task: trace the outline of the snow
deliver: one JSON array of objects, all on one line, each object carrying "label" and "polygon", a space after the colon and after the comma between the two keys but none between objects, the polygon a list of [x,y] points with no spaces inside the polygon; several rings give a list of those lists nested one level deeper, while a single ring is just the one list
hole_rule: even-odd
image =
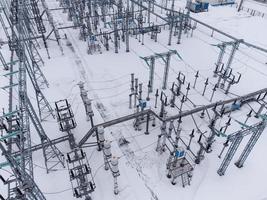
[{"label": "snow", "polygon": [[[211,37],[211,31],[199,24],[192,37],[184,35],[182,37],[182,44],[176,45],[176,37],[172,40],[173,45],[168,46],[168,30],[163,30],[156,44],[146,36],[144,46],[134,38],[130,38],[130,53],[126,53],[124,42],[116,55],[112,46],[109,52],[103,50],[102,54],[87,55],[85,42],[78,40],[78,30],[71,29],[61,30],[60,35],[66,34],[68,39],[62,39],[64,55],[62,55],[56,43],[52,40],[48,43],[51,59],[48,59],[43,48],[40,50],[46,64],[42,69],[49,82],[49,87],[43,91],[53,107],[55,101],[67,98],[71,104],[78,126],[73,132],[78,142],[90,128],[90,123],[86,121],[86,117],[79,91],[78,82],[83,81],[94,106],[94,119],[96,124],[129,114],[134,112],[128,109],[130,86],[130,74],[134,73],[144,87],[144,95],[147,95],[148,66],[139,58],[157,53],[166,52],[170,49],[176,49],[181,56],[182,60],[173,57],[171,61],[171,67],[168,86],[175,80],[179,71],[183,72],[186,76],[186,82],[192,82],[197,69],[201,75],[198,81],[197,88],[189,92],[189,98],[199,105],[210,104],[209,98],[216,80],[212,77],[219,50],[215,45],[229,39],[216,33]],[[160,154],[155,151],[157,136],[160,132],[160,123],[154,128],[150,128],[150,135],[144,135],[145,126],[141,131],[135,131],[130,121],[104,129],[106,138],[112,142],[112,153],[119,157],[119,167],[121,175],[118,179],[120,192],[118,196],[113,195],[113,180],[110,172],[104,170],[102,152],[98,152],[95,148],[85,148],[92,169],[96,184],[96,190],[93,194],[93,200],[164,200],[171,199],[194,200],[238,200],[263,200],[267,198],[266,184],[267,174],[265,167],[267,163],[267,159],[263,152],[266,152],[267,131],[262,135],[249,158],[242,169],[235,168],[234,163],[245,144],[244,142],[229,167],[225,176],[220,177],[216,172],[221,162],[218,156],[222,148],[223,139],[218,139],[215,144],[213,152],[205,156],[205,160],[195,168],[191,185],[183,188],[179,181],[174,187],[166,176],[166,161],[169,156],[167,152]],[[235,6],[210,7],[209,12],[191,15],[194,17],[234,36],[267,49],[267,19],[252,15],[242,11],[238,13]],[[215,93],[213,102],[248,93],[266,87],[267,65],[267,54],[245,46],[241,45],[233,63],[234,71],[243,74],[239,84],[231,88],[231,93],[227,96],[220,91]],[[38,151],[33,153],[35,181],[44,193],[48,200],[74,200],[67,168],[61,168],[54,172],[46,174],[42,152]],[[43,124],[48,135],[52,140],[66,134],[59,131],[56,119],[50,118]],[[160,88],[162,84],[164,64],[162,60],[157,60],[156,65],[155,88]],[[182,137],[186,142],[193,127],[193,120],[189,117],[183,120],[182,131]],[[67,19],[67,15],[58,10],[52,12],[58,26],[71,24]],[[239,112],[234,114],[233,118],[244,121],[250,108],[247,106]],[[0,90],[0,107],[7,107],[7,92]],[[206,98],[201,96],[204,82],[208,76],[213,84],[208,86]],[[207,126],[208,118],[203,121],[198,116],[197,123],[202,131],[209,130]],[[123,135],[131,144],[119,148],[118,140]],[[37,145],[40,141],[32,126],[32,143]],[[70,151],[68,142],[57,145],[65,153]],[[33,88],[28,80],[28,92],[35,104]],[[50,8],[58,7],[58,2],[54,0],[48,0],[48,4]],[[258,9],[258,3],[249,0],[245,5]],[[0,183],[0,193],[5,196],[7,186]],[[1,51],[7,59],[10,53],[4,45]],[[8,84],[8,79],[0,77],[0,87]],[[177,1],[176,9],[185,4],[185,1]],[[192,104],[186,102],[185,108],[189,110],[193,108]],[[178,110],[169,110],[168,115],[177,114]],[[150,107],[159,112],[159,108],[154,109],[154,96]],[[267,12],[267,8],[261,5],[260,12]],[[8,173],[0,169],[0,173],[6,177]],[[67,46],[67,42],[71,42],[73,49]],[[0,39],[5,34],[0,29]],[[94,137],[88,141],[96,141]],[[226,49],[229,55],[230,49]],[[0,160],[4,160],[3,155]],[[221,124],[225,123],[222,119]]]}]

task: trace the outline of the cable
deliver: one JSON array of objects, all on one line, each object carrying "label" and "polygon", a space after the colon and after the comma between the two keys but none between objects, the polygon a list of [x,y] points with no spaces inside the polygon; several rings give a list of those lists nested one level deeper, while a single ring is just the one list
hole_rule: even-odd
[{"label": "cable", "polygon": [[129,84],[129,81],[122,83],[113,87],[105,88],[96,88],[89,90],[88,91],[88,92],[93,91],[107,90],[118,88],[127,85],[125,84]]},{"label": "cable", "polygon": [[[138,149],[139,150],[132,151],[133,153],[141,151],[153,145],[158,141],[156,139],[156,141],[150,144]],[[93,178],[95,178],[100,169],[105,165],[103,164],[101,164],[96,170],[93,176]],[[125,139],[131,138],[135,138],[140,136],[145,134],[138,134],[140,135],[126,137]],[[120,158],[127,156],[124,154],[120,156],[118,156],[118,159],[122,159]],[[152,131],[160,127],[156,127],[150,130],[151,131]],[[112,142],[116,141],[114,140],[112,141],[110,142]]]},{"label": "cable", "polygon": [[[138,149],[139,150],[132,151],[132,153],[135,153],[143,150],[149,147],[150,147],[156,143],[157,143],[157,140],[152,143],[143,147]],[[122,155],[118,157],[119,159],[126,156],[124,153],[123,155]]]},{"label": "cable", "polygon": [[258,63],[263,65],[266,66],[266,63],[262,62],[261,62],[255,58],[251,56],[243,51],[239,49],[239,52],[247,57],[251,58],[253,60]]},{"label": "cable", "polygon": [[[134,139],[141,136],[145,136],[144,133],[142,133],[140,134],[126,137],[122,138],[127,140],[128,139]],[[150,133],[151,132],[159,128],[160,127],[156,127],[152,129],[150,129]],[[112,140],[109,142],[116,142],[116,140]],[[120,126],[122,127],[127,126],[127,125],[123,125],[125,126]],[[128,125],[130,126],[132,127],[132,125]],[[114,126],[112,127],[116,127],[118,126]]]},{"label": "cable", "polygon": [[96,170],[93,176],[93,178],[95,178],[98,172],[105,164],[104,163],[100,165]]},{"label": "cable", "polygon": [[[46,167],[44,167],[40,165],[33,163],[34,166],[44,170],[47,170]],[[56,171],[68,171],[68,169],[63,168],[61,169],[56,169]]]},{"label": "cable", "polygon": [[[235,57],[234,56],[234,60],[235,60],[240,63],[257,72],[265,76],[267,76],[267,74],[257,69],[256,69],[250,65],[249,65],[246,63]],[[239,52],[247,57],[251,58],[252,59],[260,64],[266,65],[265,64],[265,63],[260,62],[248,54],[243,51],[242,52],[239,48],[238,52]],[[208,44],[209,44],[209,43],[202,39],[201,40],[198,36],[199,39]],[[200,29],[195,29],[204,34],[205,34],[204,32],[199,30]],[[229,55],[231,54],[227,51],[224,52],[228,55]],[[217,39],[218,40],[222,42],[224,41]],[[215,37],[212,38],[216,39]],[[197,37],[196,35],[195,37]]]},{"label": "cable", "polygon": [[66,192],[67,191],[72,190],[72,188],[69,188],[67,189],[55,192],[43,192],[43,194],[50,195],[52,195]]},{"label": "cable", "polygon": [[12,175],[13,176],[14,176],[13,173],[12,173],[8,170],[1,168],[0,169],[1,170],[2,170]]},{"label": "cable", "polygon": [[[186,66],[190,68],[195,72],[196,72],[198,71],[184,60],[185,59],[179,60],[175,57],[173,58],[180,63],[181,61],[183,62],[185,66],[184,67],[186,67]],[[150,48],[146,45],[142,45],[145,47],[149,50],[154,53],[157,53],[152,49]],[[158,44],[159,44],[165,48],[169,50],[170,50],[169,48],[160,42],[158,40]],[[178,75],[179,73],[175,71],[171,66],[170,68],[171,70]],[[199,75],[205,82],[206,78],[200,74]],[[158,74],[156,73],[155,73],[157,77],[159,77],[160,80],[162,80]],[[194,89],[198,94],[202,93],[200,92],[195,89]],[[141,56],[134,51],[135,54],[140,57]],[[185,68],[185,69],[187,73],[188,75],[189,73],[189,71]],[[216,85],[210,82],[210,85],[214,86]],[[210,100],[205,97],[204,98],[208,101]],[[164,63],[160,62],[161,65],[164,65]],[[191,107],[187,105],[190,109]],[[188,83],[187,80],[186,83]],[[133,51],[132,48],[131,50]],[[146,67],[147,69],[147,66]]]},{"label": "cable", "polygon": [[127,74],[120,76],[120,77],[108,80],[98,81],[87,81],[90,83],[100,83],[113,82],[121,79],[130,75],[130,73],[127,73]]},{"label": "cable", "polygon": [[114,95],[101,97],[91,99],[94,100],[98,100],[110,98],[116,97],[127,92],[128,90],[129,92],[129,89],[125,89],[127,90],[124,90]]}]

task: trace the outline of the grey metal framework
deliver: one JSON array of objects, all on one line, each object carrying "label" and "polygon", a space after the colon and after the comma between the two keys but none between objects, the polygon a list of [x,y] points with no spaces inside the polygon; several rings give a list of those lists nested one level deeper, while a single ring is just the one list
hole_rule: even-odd
[{"label": "grey metal framework", "polygon": [[[61,42],[61,38],[59,32],[59,30],[54,21],[53,15],[52,14],[45,0],[41,0],[41,3],[44,10],[43,13],[45,13],[48,21],[52,29],[50,33],[48,35],[46,39],[48,39],[53,32],[54,32],[54,35],[60,49],[63,55],[63,48]],[[42,19],[42,14],[41,17]]]},{"label": "grey metal framework", "polygon": [[253,129],[253,132],[251,137],[246,146],[235,165],[239,168],[243,167],[244,164],[246,160],[250,154],[253,148],[261,135],[265,129],[267,124],[267,116],[265,115],[263,115],[263,121],[255,128],[257,129]]},{"label": "grey metal framework", "polygon": [[8,184],[16,182],[16,187],[10,189],[10,196],[6,199],[11,200],[46,200],[45,196],[44,196],[39,188],[34,181],[31,175],[26,172],[20,165],[16,159],[8,153],[8,152],[4,147],[0,141],[0,148],[2,152],[9,164],[11,168],[14,175],[15,179],[6,181],[3,183]]},{"label": "grey metal framework", "polygon": [[154,79],[155,69],[155,63],[156,59],[161,58],[165,63],[164,73],[163,78],[162,89],[166,89],[167,87],[168,77],[170,65],[170,60],[172,55],[177,55],[180,60],[182,58],[176,50],[170,50],[167,52],[161,53],[157,53],[157,54],[145,57],[141,57],[146,63],[149,67],[149,76],[150,88],[149,93],[153,92]]},{"label": "grey metal framework", "polygon": [[167,164],[167,168],[168,172],[167,177],[172,179],[171,183],[174,185],[176,184],[176,180],[179,176],[181,178],[182,182],[182,186],[184,187],[191,184],[190,183],[192,178],[192,174],[194,169],[193,165],[191,164],[190,163],[186,157],[181,158],[177,158],[175,155],[171,155],[168,160]]},{"label": "grey metal framework", "polygon": [[91,200],[91,194],[95,189],[95,185],[91,169],[85,153],[82,149],[74,149],[73,151],[67,154],[67,163],[69,171],[70,179],[70,180],[72,184],[73,194],[76,198],[80,198],[85,197],[85,200]]},{"label": "grey metal framework", "polygon": [[68,102],[67,99],[58,101],[55,103],[56,107],[57,119],[59,124],[60,130],[60,131],[65,132],[67,132],[71,149],[74,149],[76,146],[75,140],[72,132],[70,131],[75,128],[76,128],[77,125],[75,119],[74,120],[74,115],[72,111],[71,106]]},{"label": "grey metal framework", "polygon": [[[18,84],[13,84],[13,62],[10,66],[10,74],[11,76],[10,81],[11,85],[6,88],[10,88],[18,85],[18,110],[13,111],[13,104],[9,95],[9,110],[11,112],[4,116],[8,119],[8,126],[5,126],[6,136],[1,139],[0,146],[2,152],[10,166],[16,179],[6,183],[8,186],[8,199],[46,199],[33,180],[33,171],[32,152],[30,151],[31,143],[29,116],[30,115],[27,109],[28,105],[27,99],[26,58],[27,58],[26,49],[27,43],[24,41],[27,39],[24,33],[25,9],[26,11],[25,2],[23,1],[19,0],[12,4],[12,6],[16,6],[16,13],[12,13],[15,17],[14,28],[16,28],[17,34],[16,36],[12,28],[12,37],[15,37],[16,43],[15,49],[18,59],[18,71],[16,72],[18,75]],[[19,157],[14,158],[11,154],[14,149],[13,143],[15,143],[19,151]],[[6,150],[2,142],[6,142],[8,149]],[[9,90],[11,96],[13,94],[13,90]],[[7,38],[11,38],[8,34]],[[16,124],[11,123],[16,121]],[[4,22],[2,18],[1,23]],[[16,139],[12,140],[14,136]],[[2,24],[4,28],[6,26]],[[8,21],[9,18],[6,16]],[[10,46],[11,50],[12,46]]]},{"label": "grey metal framework", "polygon": [[241,168],[258,140],[262,133],[266,127],[267,123],[267,119],[266,115],[262,115],[262,121],[256,124],[249,126],[243,123],[238,122],[242,125],[242,129],[235,133],[231,134],[227,137],[227,141],[231,143],[227,152],[217,172],[220,176],[224,175],[227,169],[237,150],[243,139],[246,135],[252,134],[245,148],[241,154],[238,160],[235,164],[237,167]]},{"label": "grey metal framework", "polygon": [[[36,37],[32,35],[33,33],[30,24],[32,22],[26,19],[30,16],[26,16],[27,12],[23,12],[21,18],[21,27],[18,31],[18,27],[15,22],[9,20],[17,17],[12,18],[11,14],[16,15],[18,13],[8,13],[8,8],[2,7],[2,11],[3,11],[0,15],[1,20],[0,20],[2,27],[7,27],[5,26],[13,27],[11,33],[5,31],[6,36],[9,40],[9,47],[16,52],[17,56],[21,53],[20,46],[21,41],[23,41],[25,45],[25,53],[29,54],[25,58],[24,64],[26,68],[25,68],[35,90],[38,108],[39,108],[39,115],[42,119],[46,119],[50,115],[54,116],[53,114],[53,110],[50,105],[46,98],[40,88],[44,85],[48,86],[48,83],[44,75],[40,69],[40,63],[42,63],[42,60],[34,44],[31,39]],[[17,34],[23,35],[23,38],[19,38]],[[4,24],[4,21],[7,21],[7,25]],[[16,8],[11,10],[17,10]],[[17,4],[13,5],[16,6]]]},{"label": "grey metal framework", "polygon": [[229,104],[232,104],[238,101],[243,102],[245,103],[247,100],[251,100],[256,101],[258,95],[261,95],[267,93],[267,88],[262,89],[242,96],[222,101],[215,102],[210,104],[198,107],[188,111],[183,111],[179,114],[167,117],[164,119],[156,114],[153,110],[149,109],[125,116],[112,120],[96,125],[88,131],[80,141],[78,144],[78,146],[82,147],[94,132],[96,130],[95,128],[100,126],[107,127],[137,118],[149,114],[154,116],[161,121],[165,121],[168,122],[172,120],[176,120],[182,117],[189,116],[195,113],[201,112],[211,108],[214,108],[216,106],[225,106]]},{"label": "grey metal framework", "polygon": [[55,170],[56,166],[60,164],[64,167],[65,167],[64,162],[64,154],[54,145],[46,134],[42,126],[41,122],[40,122],[28,97],[27,98],[27,110],[30,116],[32,122],[41,140],[43,155],[45,159],[45,166],[48,174],[51,171]]},{"label": "grey metal framework", "polygon": [[[9,101],[8,112],[4,112],[1,118],[2,124],[6,133],[0,140],[0,147],[4,156],[6,157],[7,161],[6,165],[10,166],[13,172],[14,178],[4,182],[8,187],[8,200],[19,199],[46,199],[33,180],[33,168],[32,153],[34,148],[31,143],[30,119],[34,127],[40,138],[41,142],[39,149],[42,149],[47,173],[54,170],[60,164],[64,165],[64,156],[46,134],[40,121],[52,114],[52,109],[41,90],[44,86],[48,86],[48,83],[40,68],[43,61],[37,49],[39,45],[37,38],[42,38],[45,44],[44,34],[45,30],[36,1],[32,0],[23,1],[21,0],[15,0],[10,3],[7,1],[1,1],[0,23],[5,31],[11,53],[11,57],[10,62],[6,62],[1,53],[1,61],[9,71],[5,76],[9,78],[9,85],[2,88],[9,91]],[[27,76],[29,76],[36,94],[40,119],[39,119],[27,94]],[[18,87],[18,101],[14,100],[14,87]]]},{"label": "grey metal framework", "polygon": [[[117,178],[120,174],[118,168],[118,158],[111,157],[110,144],[103,136],[103,129],[110,126],[133,119],[136,130],[141,130],[141,123],[146,123],[146,129],[145,134],[149,134],[149,122],[156,119],[162,122],[157,147],[158,152],[170,150],[170,156],[167,164],[168,174],[174,185],[177,177],[181,177],[183,186],[190,184],[192,176],[193,166],[186,157],[178,159],[176,153],[181,144],[193,157],[196,164],[199,164],[204,157],[205,152],[210,152],[216,135],[224,135],[231,119],[227,123],[225,128],[218,131],[215,127],[216,119],[225,114],[225,106],[241,106],[251,101],[260,103],[260,108],[255,113],[255,117],[260,117],[262,121],[251,126],[241,123],[242,130],[228,136],[223,148],[230,147],[218,171],[219,175],[223,176],[243,139],[247,135],[251,133],[251,137],[236,163],[236,167],[242,167],[247,159],[266,126],[267,119],[263,112],[266,107],[265,98],[267,94],[267,88],[242,96],[197,107],[187,96],[191,88],[188,82],[184,95],[181,90],[185,82],[185,76],[181,73],[177,76],[178,83],[173,83],[172,90],[171,107],[176,107],[179,111],[177,115],[167,117],[165,108],[168,104],[168,98],[166,94],[157,90],[155,108],[157,107],[157,101],[160,95],[161,106],[159,115],[152,110],[137,105],[138,100],[140,105],[143,100],[143,85],[132,75],[131,83],[130,108],[132,108],[132,96],[134,96],[134,106],[136,113],[94,125],[92,104],[82,82],[80,85],[81,95],[85,108],[87,120],[91,122],[91,128],[77,144],[72,131],[77,125],[68,100],[56,101],[57,117],[61,132],[68,132],[66,136],[50,140],[43,127],[41,121],[53,115],[53,110],[45,96],[42,90],[49,86],[45,76],[41,69],[43,60],[38,50],[41,46],[39,42],[42,41],[48,56],[50,58],[47,41],[53,33],[63,55],[63,51],[59,30],[70,28],[79,28],[79,39],[87,41],[88,47],[88,54],[98,50],[102,54],[101,43],[108,52],[111,44],[114,44],[114,50],[117,54],[121,46],[121,42],[125,42],[126,52],[130,51],[130,36],[134,37],[144,46],[145,34],[150,33],[150,38],[156,42],[159,33],[164,29],[169,28],[168,46],[172,44],[173,37],[177,36],[177,44],[181,43],[182,33],[193,36],[193,31],[200,25],[210,29],[212,33],[216,32],[234,40],[217,45],[221,49],[214,73],[218,78],[217,84],[213,87],[210,102],[212,102],[216,89],[226,84],[225,93],[229,92],[231,86],[238,83],[242,76],[232,73],[231,64],[240,45],[245,45],[266,53],[266,49],[237,38],[200,21],[190,16],[190,11],[174,10],[174,0],[171,1],[171,9],[166,5],[160,5],[154,0],[143,1],[139,0],[116,1],[106,0],[101,1],[97,0],[60,0],[60,8],[50,9],[45,0],[0,0],[0,23],[6,36],[11,54],[9,63],[0,52],[0,61],[7,72],[4,76],[9,78],[9,85],[1,88],[9,91],[9,100],[8,111],[4,111],[0,119],[0,149],[7,161],[0,166],[10,166],[15,179],[7,180],[0,176],[1,180],[8,186],[8,200],[21,199],[46,199],[33,179],[33,166],[32,153],[38,150],[43,151],[47,173],[54,170],[60,165],[64,166],[64,157],[61,151],[55,145],[59,143],[69,141],[72,151],[67,154],[67,163],[74,196],[78,198],[83,197],[87,200],[91,199],[91,193],[96,189],[91,169],[85,153],[81,148],[94,146],[103,151],[105,169],[110,169],[114,180],[114,193],[118,195],[118,187]],[[213,109],[215,116],[210,119],[211,134],[207,137],[199,130],[200,136],[198,141],[199,149],[197,153],[192,152],[191,143],[194,136],[194,128],[191,134],[189,144],[180,137],[181,131],[182,117],[191,116],[198,129],[193,115],[201,112],[200,117],[204,117],[205,111],[209,116],[208,109]],[[153,92],[153,87],[156,59],[161,58],[165,63],[163,78],[162,89],[167,89],[168,78],[171,56],[176,55],[181,58],[176,50],[167,51],[142,58],[150,68],[147,101],[151,100],[149,94]],[[74,24],[66,27],[57,27],[52,14],[52,10],[62,10],[68,13],[68,17]],[[27,93],[27,75],[30,79],[36,96],[39,117],[36,113],[33,105]],[[31,121],[42,143],[35,145],[31,145],[31,136],[30,123]],[[223,66],[223,59],[227,45],[232,48],[227,63]],[[182,107],[187,100],[195,109],[183,111]],[[97,142],[90,143],[86,141],[95,133]],[[181,94],[181,103],[179,107],[175,103],[175,98]],[[152,14],[162,21],[156,25],[152,20]],[[15,93],[14,87],[18,87],[18,103],[13,97]],[[205,95],[208,83],[208,77],[204,84],[203,96]],[[196,72],[193,88],[195,87],[200,73]],[[164,11],[167,15],[156,13],[155,8]],[[45,15],[51,30],[44,25]],[[173,124],[178,123],[178,128]],[[204,137],[205,143],[201,142]],[[252,115],[252,110],[248,116]]]}]

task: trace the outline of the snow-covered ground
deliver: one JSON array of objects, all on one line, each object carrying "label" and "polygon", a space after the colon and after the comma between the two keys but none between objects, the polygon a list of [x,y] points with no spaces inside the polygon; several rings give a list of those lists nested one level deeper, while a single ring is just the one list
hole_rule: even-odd
[{"label": "snow-covered ground", "polygon": [[[130,74],[134,73],[140,82],[144,82],[144,95],[146,95],[146,89],[149,73],[147,65],[140,57],[165,52],[171,49],[176,49],[183,59],[172,57],[168,88],[175,79],[179,71],[185,73],[187,82],[193,82],[195,73],[198,69],[201,76],[196,88],[190,91],[189,98],[199,105],[210,104],[209,98],[214,85],[208,85],[206,98],[201,96],[205,78],[210,77],[210,81],[214,84],[216,81],[212,76],[219,49],[214,45],[230,39],[216,33],[211,37],[211,31],[199,24],[192,37],[183,35],[181,45],[176,45],[176,38],[173,38],[173,45],[168,46],[168,30],[163,30],[156,43],[145,36],[145,42],[143,46],[135,37],[130,38],[130,53],[125,53],[125,44],[121,43],[119,53],[115,54],[112,45],[109,52],[104,50],[102,54],[87,55],[86,43],[78,39],[78,30],[68,29],[59,31],[61,35],[67,34],[68,39],[62,39],[64,55],[61,54],[60,50],[53,40],[48,43],[51,59],[48,59],[43,48],[41,51],[45,64],[42,69],[49,82],[49,88],[44,91],[47,98],[53,107],[55,101],[67,98],[71,104],[78,126],[73,132],[78,142],[90,128],[90,123],[86,121],[85,113],[79,91],[78,82],[83,81],[93,102],[95,115],[94,119],[96,124],[132,113],[133,110],[128,109],[130,88]],[[154,128],[150,128],[150,135],[144,135],[144,128],[140,131],[135,131],[130,121],[105,129],[106,138],[112,142],[112,153],[120,158],[119,196],[114,196],[113,191],[113,180],[110,172],[104,170],[102,153],[93,148],[85,149],[92,169],[96,184],[96,190],[93,194],[93,200],[166,200],[170,199],[193,200],[263,200],[267,198],[267,193],[265,181],[267,177],[267,159],[264,153],[266,149],[267,131],[263,134],[243,168],[238,170],[233,164],[240,152],[238,151],[227,171],[225,176],[219,176],[216,172],[221,162],[218,157],[224,140],[218,139],[211,154],[206,155],[204,161],[195,168],[191,185],[183,188],[179,182],[174,187],[166,177],[166,161],[169,153],[159,154],[155,151],[157,136],[160,132],[160,123]],[[267,49],[267,19],[251,15],[245,12],[238,13],[235,6],[210,7],[209,12],[191,15],[195,18],[239,38]],[[231,88],[231,93],[227,96],[220,91],[215,94],[213,102],[247,93],[267,87],[267,54],[243,45],[241,45],[236,55],[232,66],[235,72],[240,72],[242,76],[240,83]],[[68,170],[64,168],[46,175],[41,150],[33,154],[35,180],[49,200],[74,200],[72,193]],[[52,118],[43,123],[47,133],[51,139],[57,138],[66,134],[59,131],[56,120]],[[157,60],[156,65],[155,88],[161,88],[164,63]],[[182,129],[182,136],[186,142],[193,127],[193,120],[184,118]],[[52,11],[58,26],[71,24],[67,19],[67,15],[59,11]],[[250,108],[246,107],[232,117],[243,122]],[[0,94],[0,107],[6,107],[8,94],[1,89]],[[197,118],[197,123],[203,132],[208,130],[207,124],[208,118],[203,121]],[[131,143],[125,147],[119,147],[118,140],[122,135]],[[67,142],[57,145],[65,154],[70,150]],[[28,80],[28,92],[34,103],[34,92]],[[49,8],[58,7],[58,2],[54,0],[48,0]],[[35,145],[40,142],[37,135],[32,131],[32,141]],[[8,79],[0,77],[0,87],[8,84]],[[0,183],[0,193],[5,196],[6,186]],[[8,59],[9,53],[5,46],[0,50]],[[0,169],[0,173],[7,177],[9,168]],[[192,104],[186,102],[185,106],[188,110],[193,108]],[[168,115],[176,114],[178,110],[169,110]],[[177,9],[186,2],[177,1]],[[249,1],[248,5],[258,6],[257,2]],[[261,5],[261,12],[267,13],[267,8]],[[154,109],[154,97],[152,97],[150,108]],[[67,42],[71,42],[73,49],[67,46]],[[4,34],[0,29],[1,38]],[[94,141],[95,137],[88,140]]]}]

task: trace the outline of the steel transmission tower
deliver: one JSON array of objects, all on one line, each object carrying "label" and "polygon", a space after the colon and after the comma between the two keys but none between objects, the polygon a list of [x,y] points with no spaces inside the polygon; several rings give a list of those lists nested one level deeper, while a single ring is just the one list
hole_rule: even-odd
[{"label": "steel transmission tower", "polygon": [[[0,128],[4,128],[6,135],[0,138],[0,149],[5,157],[9,166],[12,169],[15,179],[9,180],[4,183],[8,185],[8,200],[19,199],[31,199],[40,200],[45,198],[33,179],[33,167],[31,143],[30,118],[40,138],[47,172],[53,171],[58,164],[64,165],[64,156],[57,147],[53,144],[46,134],[32,104],[27,94],[27,74],[29,77],[35,90],[40,115],[43,119],[51,114],[53,110],[44,96],[40,89],[44,85],[49,85],[40,69],[40,65],[43,61],[37,50],[38,43],[36,38],[41,38],[36,34],[35,27],[36,23],[31,23],[32,15],[31,11],[28,11],[29,1],[19,0],[15,0],[10,3],[3,1],[0,2],[1,7],[0,22],[4,30],[9,43],[9,47],[11,51],[11,56],[10,63],[6,62],[1,53],[1,61],[5,68],[10,72],[4,75],[9,78],[9,85],[1,89],[9,89],[9,105],[8,112],[1,117],[1,121],[6,120],[7,124]],[[17,102],[13,99],[14,95],[13,87],[18,87],[18,98]],[[14,80],[14,74],[18,79],[16,83]],[[44,110],[48,110],[48,114],[44,115]],[[14,60],[15,52],[18,60]],[[14,109],[16,103],[18,104],[17,109]],[[42,34],[45,31],[37,31]],[[18,66],[17,70],[13,69]],[[4,142],[7,148],[4,147]]]},{"label": "steel transmission tower", "polygon": [[[36,94],[37,103],[39,110],[39,115],[41,120],[46,119],[51,114],[54,118],[53,110],[49,103],[45,97],[41,89],[44,85],[48,86],[48,83],[43,74],[38,63],[43,62],[33,42],[33,39],[38,37],[34,35],[30,26],[30,22],[28,16],[25,16],[27,12],[23,12],[21,21],[22,25],[19,32],[16,25],[18,20],[12,21],[8,19],[17,19],[17,12],[9,14],[7,8],[3,7],[2,9],[9,27],[13,27],[11,35],[8,31],[5,32],[7,37],[9,40],[10,49],[12,49],[18,54],[20,53],[19,46],[20,46],[19,42],[18,33],[23,34],[25,38],[25,47],[30,58],[31,62],[29,61],[28,57],[25,57],[25,62],[27,73],[30,78]],[[3,17],[1,15],[1,22],[3,27],[7,27],[5,26]],[[14,8],[10,10],[18,10]],[[17,6],[17,3],[12,5]]]},{"label": "steel transmission tower", "polygon": [[52,144],[50,139],[49,138],[46,134],[43,128],[41,123],[38,118],[37,114],[36,114],[34,109],[28,97],[27,98],[27,110],[30,116],[31,120],[34,125],[37,132],[41,140],[43,155],[45,159],[45,164],[47,172],[48,174],[51,170],[52,172],[56,166],[60,164],[64,167],[65,167],[64,162],[64,156],[61,152],[56,146]]},{"label": "steel transmission tower", "polygon": [[61,44],[59,32],[57,26],[56,26],[52,15],[45,0],[41,0],[42,7],[44,8],[44,13],[46,14],[47,18],[47,19],[49,23],[52,28],[52,29],[51,33],[48,34],[47,39],[51,34],[53,31],[54,33],[54,35],[58,44],[59,47],[63,55],[63,49]]},{"label": "steel transmission tower", "polygon": [[239,122],[238,122],[241,126],[242,124],[242,129],[237,132],[232,134],[227,137],[227,143],[231,141],[231,144],[217,172],[220,176],[224,175],[230,163],[234,156],[244,137],[250,134],[252,134],[249,140],[235,165],[239,168],[243,167],[243,165],[246,160],[247,159],[256,143],[266,127],[267,123],[267,116],[265,115],[261,115],[262,121],[258,123],[251,126],[249,126],[243,123]]},{"label": "steel transmission tower", "polygon": [[265,129],[267,124],[267,117],[266,115],[262,115],[264,116],[261,116],[263,120],[262,121],[257,127],[256,129],[253,129],[253,133],[250,139],[245,147],[245,148],[240,156],[238,160],[235,164],[238,168],[239,168],[243,167],[244,163],[250,154],[253,148],[261,135]]},{"label": "steel transmission tower", "polygon": [[0,149],[8,162],[11,168],[16,180],[17,187],[10,192],[13,193],[9,196],[8,200],[44,200],[46,199],[39,188],[34,181],[31,175],[30,175],[21,167],[19,163],[13,156],[9,154],[7,150],[5,149],[0,140]]}]

